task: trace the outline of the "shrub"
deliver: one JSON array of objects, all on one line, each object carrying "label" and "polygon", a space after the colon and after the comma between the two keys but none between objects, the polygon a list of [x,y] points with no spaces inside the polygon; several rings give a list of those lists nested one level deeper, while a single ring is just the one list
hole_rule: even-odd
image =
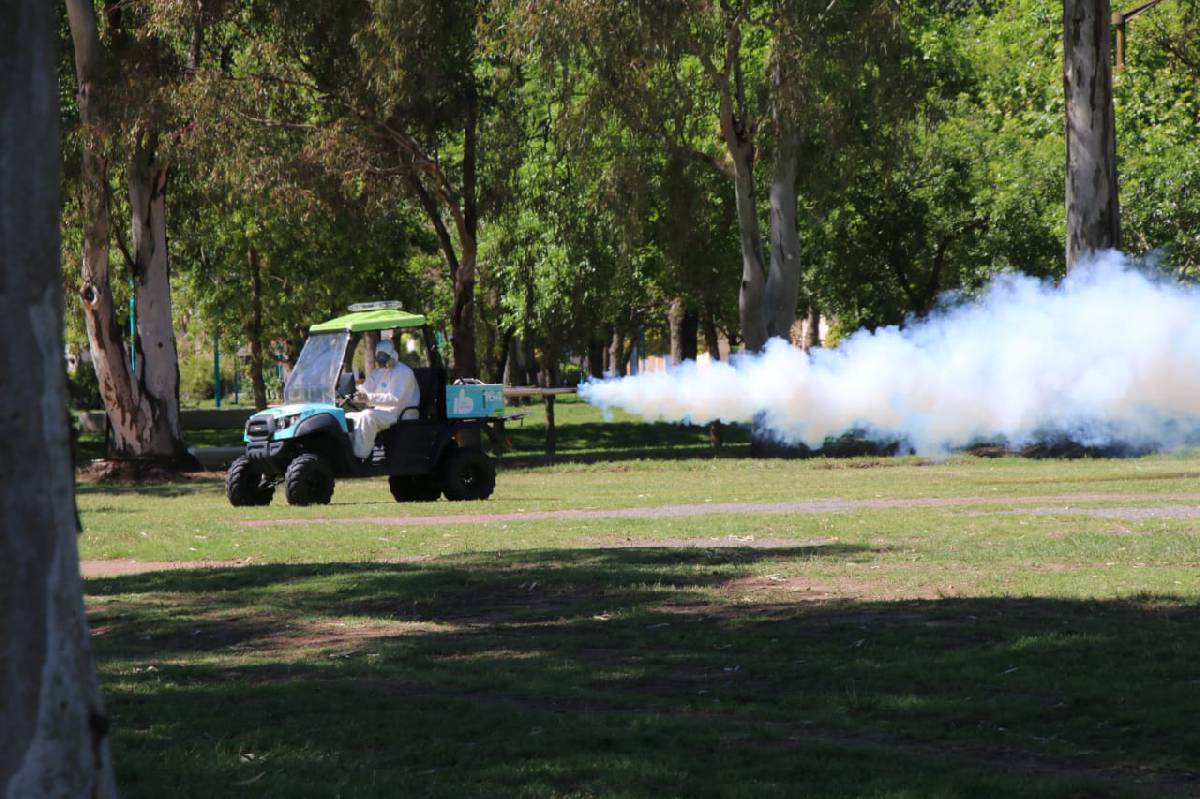
[{"label": "shrub", "polygon": [[98,379],[93,365],[88,362],[79,364],[74,373],[68,375],[68,389],[70,405],[74,410],[95,410],[103,408],[103,403],[99,388]]}]

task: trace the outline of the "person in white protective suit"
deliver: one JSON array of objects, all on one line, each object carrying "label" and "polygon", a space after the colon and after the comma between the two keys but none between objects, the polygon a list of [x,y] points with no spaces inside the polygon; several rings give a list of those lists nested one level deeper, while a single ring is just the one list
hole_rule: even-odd
[{"label": "person in white protective suit", "polygon": [[368,458],[374,447],[377,433],[395,424],[400,418],[403,410],[406,418],[417,418],[418,414],[414,406],[420,406],[420,390],[414,373],[407,365],[399,361],[394,345],[389,341],[383,340],[376,345],[375,356],[376,367],[368,376],[354,396],[355,402],[370,406],[363,410],[347,413],[347,417],[354,420],[351,436],[353,452],[357,458]]}]

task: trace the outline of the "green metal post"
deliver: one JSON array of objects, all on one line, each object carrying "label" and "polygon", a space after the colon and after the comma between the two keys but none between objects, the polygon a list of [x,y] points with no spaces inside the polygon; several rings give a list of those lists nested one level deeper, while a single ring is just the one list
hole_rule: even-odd
[{"label": "green metal post", "polygon": [[215,407],[220,409],[221,403],[220,353],[219,352],[220,340],[219,335],[214,335],[213,340],[213,380]]},{"label": "green metal post", "polygon": [[129,300],[130,318],[129,344],[130,350],[130,362],[131,372],[136,373],[136,336],[135,313],[135,303],[134,282],[131,276],[129,280],[130,291],[131,291]]}]

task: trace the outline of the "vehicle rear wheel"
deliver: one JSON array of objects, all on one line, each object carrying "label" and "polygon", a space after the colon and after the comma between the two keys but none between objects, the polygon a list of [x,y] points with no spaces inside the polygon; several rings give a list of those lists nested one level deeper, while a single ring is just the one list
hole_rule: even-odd
[{"label": "vehicle rear wheel", "polygon": [[267,480],[255,462],[243,454],[229,466],[226,477],[226,494],[230,504],[236,507],[249,506],[265,506],[271,503],[274,492],[274,484]]},{"label": "vehicle rear wheel", "polygon": [[413,476],[391,475],[389,479],[389,486],[394,499],[398,502],[430,502],[435,501],[440,497],[441,491],[440,487],[431,477],[423,476]]},{"label": "vehicle rear wheel", "polygon": [[321,456],[311,453],[306,453],[298,456],[288,465],[284,479],[285,494],[289,504],[301,506],[313,504],[329,504],[334,488],[334,476],[330,465]]},{"label": "vehicle rear wheel", "polygon": [[495,485],[495,470],[492,460],[483,452],[476,448],[465,448],[457,450],[450,455],[443,469],[443,488],[446,498],[451,501],[480,500],[487,499],[493,493]]}]

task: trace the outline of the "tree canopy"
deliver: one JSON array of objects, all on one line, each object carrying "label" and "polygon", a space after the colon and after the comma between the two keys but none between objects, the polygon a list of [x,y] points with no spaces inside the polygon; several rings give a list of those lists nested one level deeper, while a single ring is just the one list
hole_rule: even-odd
[{"label": "tree canopy", "polygon": [[[716,349],[719,338],[755,350],[771,335],[799,339],[799,319],[824,317],[835,337],[863,326],[898,324],[930,312],[946,292],[971,292],[1001,269],[1054,277],[1064,272],[1063,5],[1057,0],[958,0],[899,4],[865,0],[699,0],[542,3],[509,0],[288,2],[98,6],[103,118],[87,117],[71,91],[63,91],[66,282],[73,298],[67,335],[81,344],[79,251],[103,195],[113,220],[103,242],[114,263],[112,324],[124,330],[127,279],[138,272],[136,187],[122,188],[149,146],[164,198],[174,328],[186,341],[216,333],[254,344],[256,363],[268,348],[295,352],[307,324],[359,299],[397,299],[429,316],[444,334],[458,375],[499,379],[515,360],[552,369],[572,359],[594,372],[622,370],[638,337],[679,354]],[[1128,63],[1113,76],[1125,247],[1190,275],[1198,270],[1200,67],[1196,0],[1161,4],[1132,22]],[[80,189],[87,151],[102,159],[100,195]],[[67,48],[60,71],[66,82],[77,71]]]}]

